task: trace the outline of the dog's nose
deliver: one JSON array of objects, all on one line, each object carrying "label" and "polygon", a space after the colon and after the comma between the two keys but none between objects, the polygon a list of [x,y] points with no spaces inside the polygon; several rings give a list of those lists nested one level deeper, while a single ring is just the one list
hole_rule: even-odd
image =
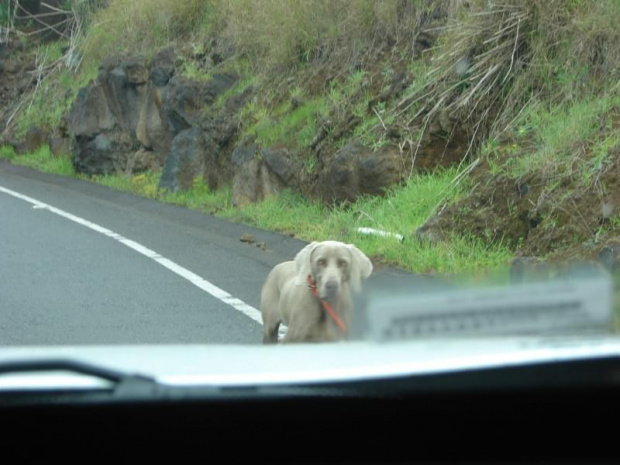
[{"label": "dog's nose", "polygon": [[325,297],[330,298],[334,298],[338,294],[338,290],[339,286],[337,281],[327,281],[325,284],[325,289],[327,296]]}]

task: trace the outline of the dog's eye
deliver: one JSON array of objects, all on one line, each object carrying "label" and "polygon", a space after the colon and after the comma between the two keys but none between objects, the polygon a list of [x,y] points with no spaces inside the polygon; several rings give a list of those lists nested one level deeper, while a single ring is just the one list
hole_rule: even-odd
[{"label": "dog's eye", "polygon": [[347,262],[344,260],[339,260],[338,262],[338,266],[341,268],[345,268],[347,266]]},{"label": "dog's eye", "polygon": [[319,259],[317,263],[319,266],[324,267],[326,264],[326,260],[324,259]]}]

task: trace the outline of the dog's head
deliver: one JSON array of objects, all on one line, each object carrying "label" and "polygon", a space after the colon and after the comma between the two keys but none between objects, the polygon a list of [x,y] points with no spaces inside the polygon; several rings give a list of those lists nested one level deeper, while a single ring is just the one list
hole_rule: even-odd
[{"label": "dog's head", "polygon": [[359,291],[361,287],[361,282],[369,277],[373,269],[373,265],[366,255],[353,245],[335,241],[327,241],[323,242],[313,242],[300,251],[295,258],[298,273],[297,284],[305,284],[308,274],[316,283],[319,298],[334,302],[341,292],[343,283],[349,283],[355,291]]}]

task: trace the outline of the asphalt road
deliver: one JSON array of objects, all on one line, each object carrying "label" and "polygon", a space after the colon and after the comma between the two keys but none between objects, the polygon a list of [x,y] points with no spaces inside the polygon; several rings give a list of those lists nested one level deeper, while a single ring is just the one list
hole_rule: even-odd
[{"label": "asphalt road", "polygon": [[[149,258],[142,255],[113,239],[23,200],[0,191],[0,345],[9,346],[37,345],[214,343],[259,344],[261,340],[261,324]],[[42,173],[0,161],[0,187],[22,194],[109,229],[152,250],[222,289],[251,306],[258,308],[262,283],[270,269],[279,262],[291,259],[306,243],[293,238],[232,223],[211,216],[110,189],[93,183]],[[368,287],[398,282],[404,285],[420,285],[420,279],[399,270],[385,268],[376,272],[368,283]],[[239,241],[244,232],[253,235],[256,241],[266,243],[267,250]]]}]

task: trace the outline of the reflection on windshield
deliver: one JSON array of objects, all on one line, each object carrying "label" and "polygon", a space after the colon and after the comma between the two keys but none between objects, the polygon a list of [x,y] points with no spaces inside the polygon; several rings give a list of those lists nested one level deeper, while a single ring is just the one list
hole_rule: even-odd
[{"label": "reflection on windshield", "polygon": [[461,277],[448,279],[445,286],[420,288],[415,290],[394,286],[376,289],[365,306],[367,334],[371,339],[381,341],[414,340],[418,338],[447,337],[483,337],[505,335],[589,334],[608,334],[614,330],[613,285],[611,275],[601,268],[578,266],[546,279],[540,275],[512,277],[512,282],[501,284],[490,279],[474,282]]}]

